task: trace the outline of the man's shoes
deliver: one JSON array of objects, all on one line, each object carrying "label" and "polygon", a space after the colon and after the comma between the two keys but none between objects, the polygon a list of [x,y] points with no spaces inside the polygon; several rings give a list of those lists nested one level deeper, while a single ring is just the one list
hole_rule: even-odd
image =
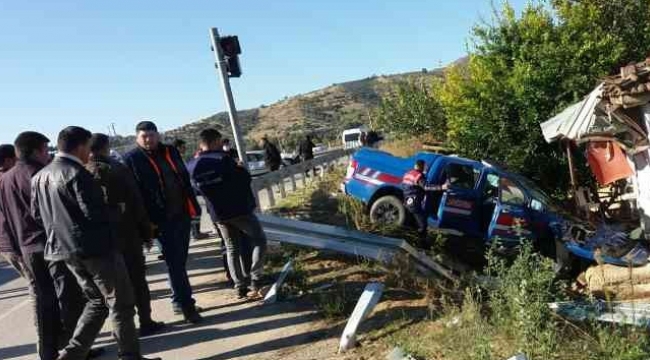
[{"label": "man's shoes", "polygon": [[152,320],[148,320],[150,321],[141,322],[139,332],[140,336],[143,337],[149,336],[154,334],[162,330],[165,326],[166,325],[162,322],[157,322]]},{"label": "man's shoes", "polygon": [[[183,315],[184,313],[183,309],[179,307],[174,306],[173,309],[174,314],[177,315]],[[194,308],[196,312],[200,313],[204,311],[204,309],[199,306],[194,305]]]},{"label": "man's shoes", "polygon": [[184,309],[183,310],[183,315],[186,321],[192,324],[196,324],[201,322],[203,319],[198,310],[195,306],[194,306]]},{"label": "man's shoes", "polygon": [[106,351],[104,348],[94,348],[90,349],[86,359],[88,360],[97,358],[102,356]]},{"label": "man's shoes", "polygon": [[239,300],[246,299],[248,295],[249,289],[246,287],[238,289],[235,290],[236,292],[237,297]]},{"label": "man's shoes", "polygon": [[162,255],[160,255],[156,258],[161,261],[165,260],[165,256],[161,254]]},{"label": "man's shoes", "polygon": [[256,293],[260,291],[266,286],[270,284],[271,282],[269,278],[265,276],[264,276],[259,279],[252,279],[251,282],[251,291],[252,291]]}]

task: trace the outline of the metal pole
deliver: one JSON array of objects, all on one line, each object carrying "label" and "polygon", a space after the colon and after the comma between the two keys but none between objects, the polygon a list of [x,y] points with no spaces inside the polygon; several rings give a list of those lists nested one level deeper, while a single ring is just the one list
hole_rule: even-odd
[{"label": "metal pole", "polygon": [[224,58],[223,51],[220,46],[218,28],[211,28],[210,31],[211,42],[214,53],[219,75],[227,106],[234,139],[240,161],[243,163],[244,167],[247,167],[245,144],[241,137],[241,131],[237,119],[237,113],[226,67],[226,62]]},{"label": "metal pole", "polygon": [[573,162],[573,158],[571,148],[571,142],[568,140],[565,141],[566,150],[566,154],[568,161],[569,170],[571,186],[573,193],[574,197],[577,189],[577,182],[575,168]]}]

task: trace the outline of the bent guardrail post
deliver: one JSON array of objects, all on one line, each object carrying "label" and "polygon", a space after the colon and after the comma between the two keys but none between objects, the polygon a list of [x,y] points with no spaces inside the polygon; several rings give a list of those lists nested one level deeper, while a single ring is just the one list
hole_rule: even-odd
[{"label": "bent guardrail post", "polygon": [[379,301],[383,292],[384,285],[380,283],[369,283],[366,286],[345,328],[340,341],[339,354],[355,347],[357,342],[356,339],[357,331],[359,326],[370,314]]},{"label": "bent guardrail post", "polygon": [[277,280],[272,286],[266,295],[264,299],[264,304],[270,304],[276,302],[281,288],[289,272],[293,271],[293,260],[289,260],[284,266]]}]

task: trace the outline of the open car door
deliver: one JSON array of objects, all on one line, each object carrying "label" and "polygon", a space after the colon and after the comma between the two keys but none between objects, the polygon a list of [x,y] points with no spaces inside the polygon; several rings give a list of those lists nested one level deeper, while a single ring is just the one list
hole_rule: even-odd
[{"label": "open car door", "polygon": [[443,179],[438,179],[437,183],[441,184],[447,182],[450,188],[442,194],[437,213],[437,219],[432,219],[438,228],[455,230],[469,236],[482,236],[480,229],[480,207],[477,203],[479,198],[478,194],[477,185],[481,170],[470,164],[450,162],[446,165],[442,175]]},{"label": "open car door", "polygon": [[510,246],[517,245],[523,240],[527,240],[534,241],[534,235],[531,229],[531,219],[530,212],[528,208],[528,200],[525,192],[519,184],[505,176],[498,177],[498,199],[497,197],[492,219],[489,225],[487,237],[490,242],[497,240],[503,242],[506,247]]}]

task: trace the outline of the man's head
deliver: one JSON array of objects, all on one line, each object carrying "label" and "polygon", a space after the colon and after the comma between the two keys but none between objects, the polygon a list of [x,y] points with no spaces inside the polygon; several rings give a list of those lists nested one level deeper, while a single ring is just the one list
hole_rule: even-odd
[{"label": "man's head", "polygon": [[109,137],[105,134],[100,133],[96,133],[92,135],[91,142],[91,153],[93,157],[101,156],[106,157],[110,156],[110,141]]},{"label": "man's head", "polygon": [[227,138],[226,138],[222,140],[222,146],[224,151],[231,151],[229,150],[233,147],[232,146],[229,139]]},{"label": "man's head", "polygon": [[187,149],[187,142],[181,139],[175,139],[173,142],[173,146],[178,150],[180,154],[184,154],[185,153]]},{"label": "man's head", "polygon": [[157,150],[160,140],[160,136],[157,127],[153,122],[149,121],[144,121],[139,123],[136,127],[136,141],[139,146],[144,149],[148,151],[153,151]]},{"label": "man's head", "polygon": [[91,150],[90,146],[91,144],[92,133],[84,128],[75,126],[71,126],[64,129],[59,133],[57,145],[58,149],[60,152],[72,155],[80,159],[82,163],[86,164],[88,162]]},{"label": "man's head", "polygon": [[35,161],[43,165],[47,164],[50,160],[48,145],[50,141],[45,135],[37,132],[28,131],[19,134],[14,143],[16,150],[16,154],[18,158],[24,161],[30,160]]},{"label": "man's head", "polygon": [[264,135],[261,140],[263,145],[269,142],[268,136],[266,135]]},{"label": "man's head", "polygon": [[202,131],[199,135],[199,146],[201,151],[211,151],[218,150],[222,148],[221,134],[218,130],[210,128],[211,129],[206,129]]},{"label": "man's head", "polygon": [[14,146],[9,144],[0,145],[0,170],[5,171],[5,172],[12,168],[15,164],[16,160],[16,155]]},{"label": "man's head", "polygon": [[418,160],[417,160],[414,166],[414,169],[419,171],[424,172],[425,170],[426,164],[424,160],[420,159]]}]

